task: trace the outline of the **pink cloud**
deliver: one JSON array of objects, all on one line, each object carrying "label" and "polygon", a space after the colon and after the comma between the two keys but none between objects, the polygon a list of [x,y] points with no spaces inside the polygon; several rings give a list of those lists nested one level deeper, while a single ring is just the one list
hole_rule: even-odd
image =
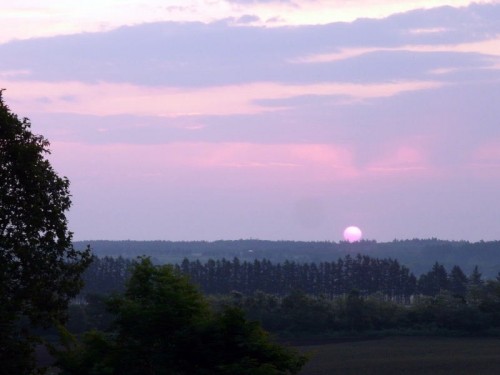
[{"label": "pink cloud", "polygon": [[366,169],[370,174],[381,175],[408,174],[415,175],[424,173],[427,174],[432,173],[434,168],[428,156],[428,151],[424,145],[420,142],[413,140],[413,142],[407,142],[402,143],[396,142],[393,144],[386,144],[384,153],[366,165]]},{"label": "pink cloud", "polygon": [[472,154],[469,161],[466,165],[466,168],[475,176],[488,179],[493,177],[497,178],[500,174],[500,139],[495,139],[481,145]]},{"label": "pink cloud", "polygon": [[52,146],[52,158],[55,166],[62,174],[66,174],[75,184],[97,182],[104,185],[119,186],[126,182],[133,184],[143,184],[147,182],[183,184],[198,179],[198,184],[212,186],[229,184],[233,185],[262,187],[293,183],[299,185],[332,181],[351,180],[360,174],[354,165],[352,152],[344,147],[329,145],[227,143],[175,143],[155,145],[135,145],[117,144],[95,145],[76,143],[54,142]]},{"label": "pink cloud", "polygon": [[436,171],[427,158],[425,149],[406,144],[390,146],[386,152],[364,166],[357,165],[354,149],[339,145],[317,144],[275,144],[190,142],[148,145],[108,144],[103,145],[57,142],[52,144],[53,153],[51,157],[56,170],[70,179],[75,190],[83,195],[87,191],[98,189],[110,193],[153,189],[160,199],[161,191],[174,191],[193,189],[201,194],[204,189],[215,191],[233,190],[271,192],[285,191],[304,196],[322,191],[326,194],[349,194],[356,191],[363,191],[369,186],[372,191],[383,191],[391,184],[417,178],[422,181],[436,176]]},{"label": "pink cloud", "polygon": [[[291,61],[295,63],[321,63],[338,61],[352,58],[375,52],[394,51],[399,51],[420,52],[424,53],[429,52],[444,52],[467,53],[478,53],[491,56],[496,58],[496,60],[492,60],[492,64],[497,63],[500,56],[500,38],[495,35],[490,39],[473,42],[452,44],[405,45],[396,47],[362,47],[344,48],[333,53],[312,55],[297,58]],[[446,30],[437,28],[439,29],[424,29],[419,31],[436,32],[442,32]],[[415,30],[410,30],[411,34]]]},{"label": "pink cloud", "polygon": [[405,92],[432,89],[443,86],[440,82],[424,81],[406,81],[371,84],[341,83],[332,83],[301,85],[289,85],[267,82],[189,89],[170,87],[150,87],[127,84],[100,83],[96,84],[89,84],[75,82],[5,81],[4,85],[9,88],[8,95],[15,105],[15,110],[22,112],[67,113],[101,115],[119,115],[124,114],[162,116],[171,117],[191,115],[220,115],[251,114],[281,109],[256,104],[258,100],[285,99],[305,95],[342,95],[357,100],[394,96]]},{"label": "pink cloud", "polygon": [[479,148],[476,151],[473,156],[476,161],[487,161],[500,162],[500,139],[497,140],[492,140],[484,144]]}]

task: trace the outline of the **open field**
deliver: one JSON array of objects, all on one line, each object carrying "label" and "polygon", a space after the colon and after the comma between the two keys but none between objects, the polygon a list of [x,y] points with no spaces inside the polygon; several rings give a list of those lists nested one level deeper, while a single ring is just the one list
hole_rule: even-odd
[{"label": "open field", "polygon": [[465,338],[417,337],[394,337],[373,340],[331,343],[327,344],[299,346],[300,350],[310,354],[311,358],[308,364],[304,368],[300,375],[311,375],[354,374],[358,375],[373,374],[395,375],[406,374],[472,374],[476,375],[489,374],[500,374],[500,338]]}]

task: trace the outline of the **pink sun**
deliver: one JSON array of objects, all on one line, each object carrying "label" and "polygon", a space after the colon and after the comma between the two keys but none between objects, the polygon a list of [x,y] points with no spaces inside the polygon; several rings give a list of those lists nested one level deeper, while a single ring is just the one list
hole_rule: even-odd
[{"label": "pink sun", "polygon": [[349,226],[344,230],[343,235],[345,240],[351,243],[356,242],[360,240],[362,236],[362,232],[359,227],[353,226]]}]

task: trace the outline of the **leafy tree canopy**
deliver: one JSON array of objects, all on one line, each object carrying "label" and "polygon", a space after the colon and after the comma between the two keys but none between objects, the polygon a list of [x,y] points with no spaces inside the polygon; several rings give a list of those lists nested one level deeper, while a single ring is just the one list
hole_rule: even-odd
[{"label": "leafy tree canopy", "polygon": [[59,353],[59,366],[66,375],[95,374],[223,374],[251,374],[274,375],[297,374],[305,362],[305,357],[272,342],[257,322],[246,321],[242,311],[236,308],[228,308],[219,313],[213,312],[205,299],[187,279],[168,266],[155,266],[146,257],[136,264],[124,295],[112,298],[108,307],[115,317],[112,331],[106,334],[101,332],[90,332],[85,335],[82,343],[73,345],[67,341],[66,349]]},{"label": "leafy tree canopy", "polygon": [[33,359],[29,360],[32,347],[29,332],[29,326],[48,326],[54,322],[64,321],[68,303],[78,292],[81,286],[80,276],[90,261],[89,251],[76,251],[72,245],[72,234],[68,229],[65,213],[71,205],[68,179],[58,176],[45,156],[50,153],[49,143],[43,136],[32,134],[30,120],[18,118],[4,102],[0,91],[0,361],[4,371],[6,366],[12,366],[10,373],[26,373],[33,365]]}]

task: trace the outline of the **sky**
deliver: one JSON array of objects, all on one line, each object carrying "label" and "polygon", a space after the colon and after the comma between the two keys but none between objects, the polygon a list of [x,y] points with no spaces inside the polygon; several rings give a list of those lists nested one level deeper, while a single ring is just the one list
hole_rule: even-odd
[{"label": "sky", "polygon": [[44,135],[51,143],[50,161],[58,173],[70,178],[73,205],[67,216],[75,240],[197,240],[242,239],[340,241],[345,227],[355,225],[362,229],[364,238],[381,242],[397,239],[429,238],[475,241],[500,240],[500,1],[280,0],[154,0],[46,1],[0,1],[0,87],[7,89],[2,96],[13,112],[31,120],[33,133]]}]

